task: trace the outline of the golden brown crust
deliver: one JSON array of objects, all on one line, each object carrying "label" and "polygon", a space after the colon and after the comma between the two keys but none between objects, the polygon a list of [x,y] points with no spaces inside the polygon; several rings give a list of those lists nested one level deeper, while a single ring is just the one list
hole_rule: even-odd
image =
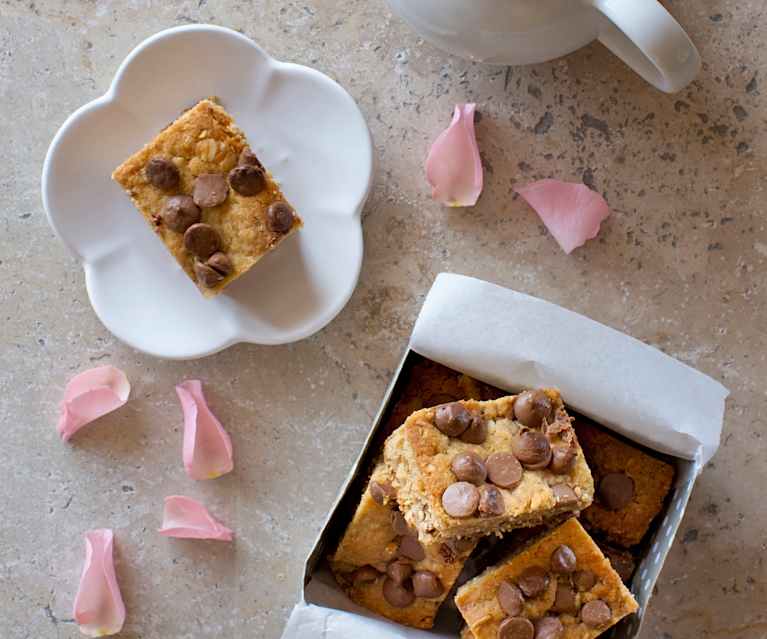
[{"label": "golden brown crust", "polygon": [[[571,429],[567,429],[552,436],[555,442],[565,438],[571,439],[576,449],[575,463],[567,474],[557,475],[548,470],[525,470],[520,484],[512,490],[502,489],[506,512],[501,516],[456,518],[449,516],[442,506],[441,497],[446,488],[457,480],[450,467],[453,457],[460,452],[474,452],[484,459],[494,452],[510,451],[515,439],[525,428],[513,419],[513,407],[516,395],[488,401],[465,400],[461,402],[468,410],[481,412],[488,424],[488,438],[482,445],[470,444],[445,435],[434,426],[435,408],[418,410],[408,418],[403,426],[390,436],[385,445],[384,457],[397,489],[399,505],[409,523],[417,528],[422,540],[439,540],[452,537],[497,533],[515,528],[536,525],[564,512],[576,512],[590,505],[593,495],[593,482],[583,454]],[[571,485],[579,499],[573,504],[558,504],[551,487],[559,483]],[[546,390],[558,410],[564,410],[561,398],[556,390]]]},{"label": "golden brown crust", "polygon": [[586,420],[580,418],[573,424],[594,477],[595,485],[608,473],[623,472],[633,480],[635,489],[632,501],[622,509],[615,511],[609,510],[599,503],[598,497],[591,506],[582,513],[586,525],[602,533],[615,543],[628,547],[638,544],[646,533],[652,521],[662,509],[665,498],[672,486],[675,470],[672,465],[655,458],[607,433]]},{"label": "golden brown crust", "polygon": [[[444,595],[432,599],[416,598],[413,604],[405,608],[392,607],[382,594],[383,576],[372,582],[354,584],[350,574],[360,566],[370,565],[383,572],[388,562],[396,557],[397,549],[397,536],[392,526],[391,519],[394,504],[381,505],[373,499],[368,484],[352,520],[346,530],[337,550],[330,559],[331,569],[339,584],[351,599],[360,605],[396,622],[418,628],[431,628],[440,605],[448,594],[473,548],[474,544],[459,556],[446,554],[440,549],[441,544],[425,545],[426,559],[412,563],[415,570],[429,570],[438,576],[444,587]],[[390,479],[383,463],[375,467],[370,481],[386,482]]]},{"label": "golden brown crust", "polygon": [[[196,282],[193,267],[193,259],[183,247],[183,235],[166,228],[159,220],[159,214],[168,196],[182,194],[192,195],[195,177],[204,173],[217,173],[225,175],[236,166],[240,152],[248,145],[245,136],[225,110],[211,99],[204,99],[164,129],[150,142],[115,169],[111,177],[122,186],[143,216],[190,278]],[[209,297],[217,295],[231,282],[246,272],[265,254],[303,225],[297,214],[292,228],[285,234],[273,233],[266,225],[267,206],[276,201],[287,201],[277,184],[267,171],[265,190],[254,196],[246,197],[231,189],[224,203],[215,207],[203,209],[202,221],[213,226],[221,237],[224,251],[228,254],[233,264],[233,271],[221,283],[211,288],[199,287],[204,296]],[[165,192],[150,184],[143,173],[148,160],[157,156],[173,161],[180,174],[180,185],[175,192]]]},{"label": "golden brown crust", "polygon": [[[497,591],[503,581],[516,582],[524,570],[535,566],[550,571],[550,559],[553,552],[561,545],[568,545],[574,552],[577,559],[577,570],[591,570],[597,577],[597,584],[588,591],[575,595],[578,608],[588,602],[599,598],[608,604],[612,613],[609,625],[596,629],[586,626],[577,615],[561,614],[559,618],[565,628],[561,639],[593,639],[627,615],[636,611],[638,607],[633,597],[604,556],[576,519],[572,518],[520,552],[496,566],[490,568],[458,589],[455,600],[457,606],[475,639],[496,639],[499,625],[506,616],[497,599]],[[525,600],[522,615],[532,620],[538,619],[549,613],[554,600],[558,579],[567,584],[570,576],[558,576],[550,572],[550,582],[543,595]]]}]

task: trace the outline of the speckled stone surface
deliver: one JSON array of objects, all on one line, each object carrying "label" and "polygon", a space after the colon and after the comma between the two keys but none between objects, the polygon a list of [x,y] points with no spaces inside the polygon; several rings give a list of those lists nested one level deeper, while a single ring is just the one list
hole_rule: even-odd
[{"label": "speckled stone surface", "polygon": [[[677,0],[667,3],[700,48],[705,64],[697,81],[680,95],[668,96],[652,90],[598,44],[550,64],[511,69],[480,66],[445,55],[420,40],[378,0],[308,0],[283,2],[0,0],[0,136],[4,157],[0,177],[0,349],[0,459],[5,475],[0,485],[0,634],[5,639],[67,639],[79,636],[70,612],[83,557],[83,530],[109,525],[116,530],[118,571],[129,613],[122,637],[134,639],[277,638],[298,595],[302,563],[375,414],[427,290],[438,271],[449,270],[486,278],[567,306],[650,343],[713,376],[732,388],[722,448],[700,479],[649,611],[641,639],[758,639],[767,636],[767,512],[763,504],[767,482],[766,307],[767,215],[767,10],[762,0]],[[315,66],[340,81],[358,101],[370,124],[379,160],[375,186],[364,214],[366,256],[359,287],[343,313],[321,333],[296,345],[277,347],[237,346],[200,362],[173,363],[145,357],[120,344],[101,326],[88,304],[82,271],[47,225],[38,195],[41,164],[50,139],[70,111],[104,92],[119,62],[141,39],[167,26],[198,21],[214,22],[243,31],[279,58]],[[454,102],[476,100],[483,115],[477,131],[486,169],[486,188],[477,208],[445,211],[430,200],[421,165],[429,142],[448,123]],[[613,211],[598,239],[568,257],[556,245],[530,209],[511,192],[514,185],[546,175],[587,182],[606,194]],[[233,437],[237,471],[214,482],[192,483],[180,465],[181,420],[173,385],[190,375],[204,380],[209,400]],[[80,369],[109,362],[124,368],[134,384],[131,402],[64,446],[54,430],[58,402],[67,379]],[[168,540],[157,535],[164,495],[178,493],[200,498],[238,534],[234,545]]]}]

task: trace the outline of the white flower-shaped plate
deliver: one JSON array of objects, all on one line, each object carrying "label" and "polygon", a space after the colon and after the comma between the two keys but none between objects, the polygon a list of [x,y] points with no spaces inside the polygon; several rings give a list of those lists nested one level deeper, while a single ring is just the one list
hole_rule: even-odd
[{"label": "white flower-shaped plate", "polygon": [[[300,340],[323,328],[343,308],[356,286],[364,253],[360,215],[372,182],[373,158],[370,134],[356,102],[337,83],[314,69],[276,61],[249,39],[235,31],[210,25],[193,25],[165,30],[144,41],[122,62],[107,94],[72,113],[53,139],[43,166],[42,200],[52,227],[83,264],[90,303],[105,326],[123,342],[152,355],[177,359],[205,356],[239,342],[278,344]],[[306,225],[213,300],[203,298],[110,175],[114,168],[155,136],[185,108],[208,96],[217,96],[248,137],[249,142],[303,218]]]}]

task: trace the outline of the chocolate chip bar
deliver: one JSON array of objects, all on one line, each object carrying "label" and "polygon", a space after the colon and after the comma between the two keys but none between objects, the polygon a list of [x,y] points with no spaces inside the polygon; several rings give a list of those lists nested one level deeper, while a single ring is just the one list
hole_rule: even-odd
[{"label": "chocolate chip bar", "polygon": [[453,586],[465,561],[476,545],[476,541],[464,540],[426,545],[420,543],[414,530],[409,527],[397,508],[394,491],[384,464],[377,464],[355,513],[335,553],[330,559],[331,569],[340,586],[354,602],[396,622],[418,628],[431,628],[438,608]]},{"label": "chocolate chip bar", "polygon": [[599,532],[615,543],[625,547],[636,545],[642,540],[652,521],[661,511],[666,496],[672,486],[675,470],[672,465],[654,457],[606,432],[587,420],[579,418],[574,425],[597,486],[595,502],[581,514],[585,524],[591,530]]},{"label": "chocolate chip bar", "polygon": [[259,260],[302,226],[302,221],[288,202],[275,181],[248,146],[245,136],[227,112],[212,99],[204,99],[164,129],[147,145],[128,159],[113,172],[112,178],[122,186],[145,219],[205,297],[215,296],[233,281],[248,271]]},{"label": "chocolate chip bar", "polygon": [[465,400],[417,411],[386,441],[384,457],[397,492],[397,500],[407,522],[418,531],[421,540],[428,543],[458,537],[472,537],[537,525],[565,513],[575,513],[588,506],[594,497],[592,477],[558,392],[554,390],[536,390],[488,401]]},{"label": "chocolate chip bar", "polygon": [[637,603],[603,554],[576,519],[572,518],[502,563],[487,570],[459,588],[455,598],[457,606],[475,639],[593,639],[637,609]]}]

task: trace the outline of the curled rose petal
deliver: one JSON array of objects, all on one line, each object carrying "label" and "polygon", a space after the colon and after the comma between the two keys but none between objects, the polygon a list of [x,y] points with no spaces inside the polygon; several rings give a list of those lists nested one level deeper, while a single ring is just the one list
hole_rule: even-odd
[{"label": "curled rose petal", "polygon": [[439,202],[452,207],[472,206],[476,204],[483,187],[483,170],[475,135],[474,124],[475,103],[456,105],[452,122],[436,139],[430,148],[426,163],[427,180],[432,185],[432,198]]},{"label": "curled rose petal", "polygon": [[193,499],[183,496],[170,496],[165,498],[163,521],[162,527],[159,531],[161,535],[169,537],[196,539],[210,539],[224,541],[232,541],[233,531],[224,526],[212,516],[202,504]]},{"label": "curled rose petal", "polygon": [[113,531],[109,529],[97,529],[85,533],[86,547],[85,562],[74,604],[73,616],[79,627],[81,633],[90,637],[100,637],[116,634],[122,629],[125,619],[125,608],[115,574],[113,558]]},{"label": "curled rose petal", "polygon": [[81,428],[92,421],[126,404],[130,391],[130,385],[124,372],[112,366],[108,365],[87,370],[75,376],[68,382],[60,408],[60,414],[57,429],[62,439],[66,441]]},{"label": "curled rose petal", "polygon": [[607,218],[610,212],[607,204],[603,197],[583,184],[564,182],[552,179],[544,179],[515,189],[538,214],[545,225],[563,250],[568,254],[598,234],[602,220]]},{"label": "curled rose petal", "polygon": [[205,400],[200,380],[188,380],[176,386],[176,390],[181,403],[184,419],[183,460],[187,474],[193,479],[199,480],[216,478],[233,470],[232,447],[230,438],[219,421],[211,412]]}]

